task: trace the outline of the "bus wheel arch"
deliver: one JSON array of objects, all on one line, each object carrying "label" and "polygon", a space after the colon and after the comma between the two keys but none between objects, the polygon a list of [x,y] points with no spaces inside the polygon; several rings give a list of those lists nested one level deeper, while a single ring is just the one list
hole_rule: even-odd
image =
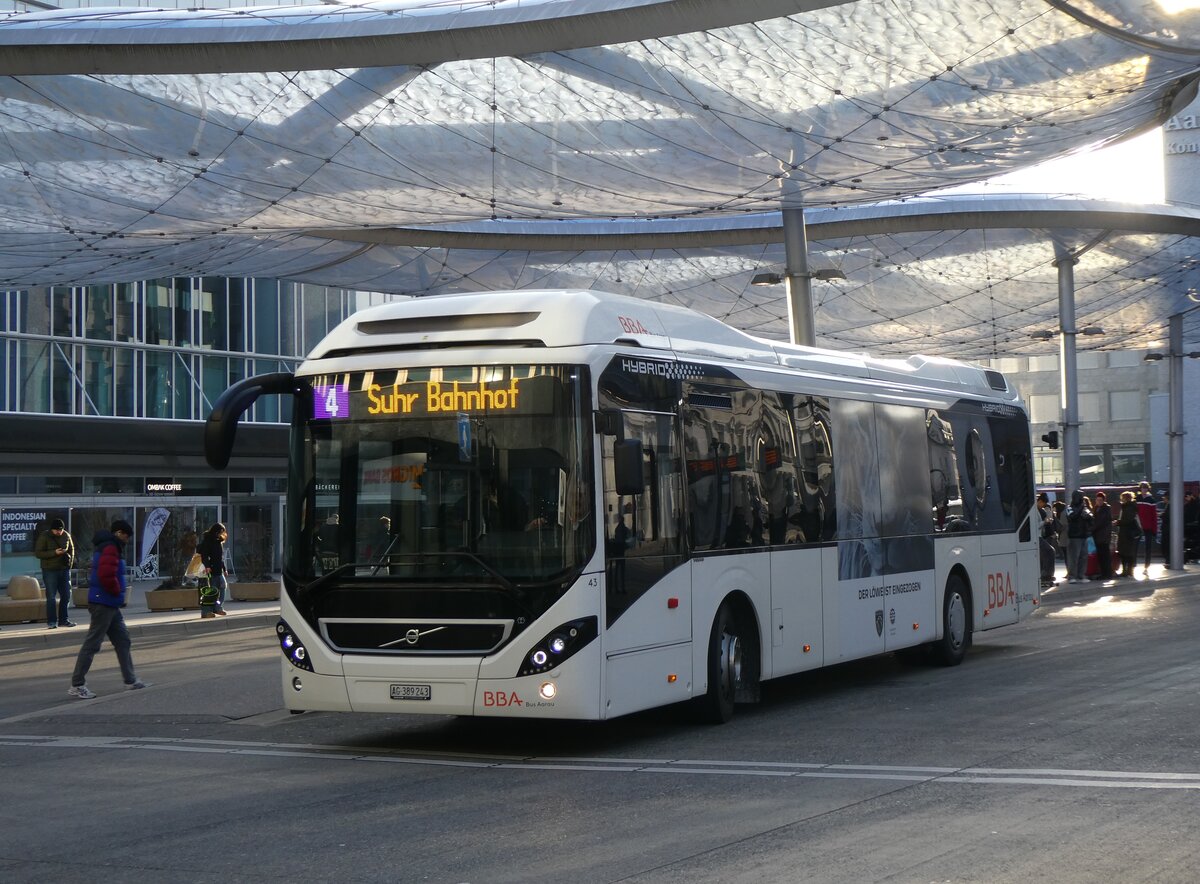
[{"label": "bus wheel arch", "polygon": [[761,647],[760,632],[752,604],[744,592],[729,593],[718,608],[709,634],[706,655],[707,692],[697,698],[700,713],[703,720],[713,723],[725,723],[732,717],[735,704],[757,702],[760,698],[761,666]]},{"label": "bus wheel arch", "polygon": [[941,638],[932,644],[934,661],[945,666],[955,666],[962,662],[972,642],[973,634],[973,620],[972,597],[969,578],[961,567],[956,567],[949,573],[943,593],[941,608]]}]

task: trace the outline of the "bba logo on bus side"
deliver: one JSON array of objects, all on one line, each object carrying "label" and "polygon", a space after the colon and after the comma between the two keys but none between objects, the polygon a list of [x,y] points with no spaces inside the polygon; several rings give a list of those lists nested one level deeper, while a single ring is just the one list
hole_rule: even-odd
[{"label": "bba logo on bus side", "polygon": [[1003,607],[1013,602],[1015,598],[1011,576],[1008,571],[991,573],[987,574],[988,609]]},{"label": "bba logo on bus side", "polygon": [[520,707],[524,705],[523,701],[515,691],[495,691],[483,690],[483,707],[509,707],[513,706]]}]

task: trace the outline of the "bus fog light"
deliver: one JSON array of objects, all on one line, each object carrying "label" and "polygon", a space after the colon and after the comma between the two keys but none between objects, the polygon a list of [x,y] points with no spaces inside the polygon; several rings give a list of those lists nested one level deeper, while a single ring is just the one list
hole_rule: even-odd
[{"label": "bus fog light", "polygon": [[555,684],[551,682],[543,682],[539,689],[539,694],[542,699],[547,700],[553,700],[558,692]]},{"label": "bus fog light", "polygon": [[302,683],[300,677],[293,677],[292,682],[292,687],[294,691],[298,692],[302,691]]}]

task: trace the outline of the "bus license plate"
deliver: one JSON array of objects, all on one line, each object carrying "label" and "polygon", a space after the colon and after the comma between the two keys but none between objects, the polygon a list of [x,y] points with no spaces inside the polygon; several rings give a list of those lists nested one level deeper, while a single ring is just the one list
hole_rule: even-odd
[{"label": "bus license plate", "polygon": [[431,700],[431,686],[422,684],[390,684],[390,697],[394,700]]}]

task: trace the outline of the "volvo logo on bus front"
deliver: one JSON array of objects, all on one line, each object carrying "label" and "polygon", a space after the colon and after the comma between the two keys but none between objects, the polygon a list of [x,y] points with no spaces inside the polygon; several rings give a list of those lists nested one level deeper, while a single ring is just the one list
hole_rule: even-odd
[{"label": "volvo logo on bus front", "polygon": [[434,633],[441,631],[447,627],[439,626],[423,630],[414,627],[407,630],[402,638],[379,645],[381,649],[395,646],[401,644],[406,644],[410,646],[416,646],[422,637]]}]

